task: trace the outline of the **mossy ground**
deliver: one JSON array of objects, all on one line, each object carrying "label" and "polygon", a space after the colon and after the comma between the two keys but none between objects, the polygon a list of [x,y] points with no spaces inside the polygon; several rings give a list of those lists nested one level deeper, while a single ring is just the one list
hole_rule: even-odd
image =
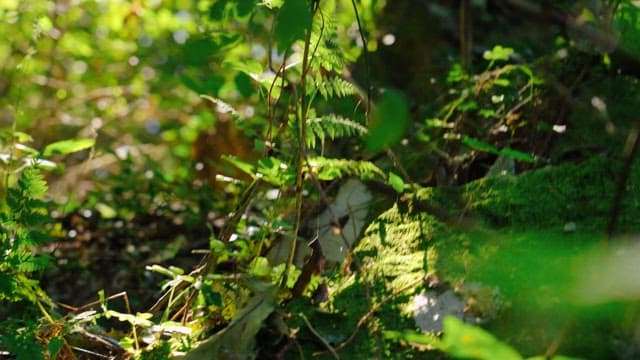
[{"label": "mossy ground", "polygon": [[[422,280],[428,273],[437,273],[447,287],[473,281],[499,288],[504,304],[497,317],[486,325],[499,338],[510,343],[525,355],[542,355],[553,342],[561,340],[560,351],[568,355],[601,358],[630,349],[624,335],[632,330],[628,320],[622,321],[631,311],[634,317],[637,312],[625,305],[586,307],[576,304],[572,290],[583,255],[602,245],[621,164],[605,157],[596,157],[584,162],[547,167],[519,175],[483,179],[455,189],[422,189],[416,195],[445,207],[452,212],[476,219],[474,229],[460,229],[442,223],[430,215],[414,211],[406,203],[394,204],[371,222],[354,252],[359,269],[344,273],[335,273],[329,281],[331,294],[329,302],[322,305],[323,310],[309,315],[321,334],[333,345],[340,345],[356,330],[358,321],[374,308],[371,319],[359,329],[357,335],[340,351],[345,358],[366,359],[378,355],[388,358],[442,358],[442,354],[417,350],[405,344],[386,341],[382,335],[387,330],[417,330],[411,314],[412,297],[427,287]],[[640,169],[637,165],[632,171],[617,228],[626,233],[640,229]]]}]

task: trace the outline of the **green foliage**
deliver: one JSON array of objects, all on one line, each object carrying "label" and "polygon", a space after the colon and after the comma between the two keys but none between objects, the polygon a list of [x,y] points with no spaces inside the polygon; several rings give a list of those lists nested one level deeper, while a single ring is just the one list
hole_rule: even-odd
[{"label": "green foliage", "polygon": [[[489,61],[484,71],[474,74],[467,74],[458,63],[452,67],[447,75],[447,82],[452,88],[448,91],[452,96],[442,97],[448,99],[433,117],[427,118],[416,138],[428,144],[434,151],[435,160],[450,172],[456,172],[460,169],[467,167],[484,153],[492,154],[527,163],[537,163],[536,155],[519,150],[515,140],[520,136],[531,136],[541,128],[551,129],[551,125],[544,123],[544,119],[535,118],[536,110],[535,104],[539,101],[543,80],[534,73],[533,67],[527,64],[501,64],[509,61],[515,54],[514,49],[496,45],[493,49],[485,51],[484,58]],[[474,179],[463,178],[463,182]],[[448,154],[443,159],[442,153]]]},{"label": "green foliage", "polygon": [[[552,332],[543,323],[546,311],[559,311],[566,317],[578,314],[566,304],[636,301],[637,277],[620,275],[638,261],[636,257],[583,258],[578,242],[594,243],[611,210],[610,198],[622,164],[614,157],[597,157],[566,164],[551,156],[586,142],[620,150],[637,100],[637,78],[615,76],[617,31],[621,50],[637,56],[638,8],[632,1],[552,3],[550,14],[571,9],[566,31],[545,55],[538,48],[515,43],[517,31],[494,35],[481,30],[504,23],[481,1],[474,1],[474,49],[486,49],[476,66],[453,65],[447,74],[433,74],[412,63],[447,65],[457,56],[447,49],[460,34],[439,34],[458,27],[455,2],[435,1],[425,6],[369,0],[84,1],[70,7],[52,0],[34,1],[0,0],[0,64],[0,119],[13,126],[0,134],[1,195],[0,228],[0,302],[7,307],[0,346],[21,358],[52,358],[67,345],[67,327],[82,328],[72,313],[60,319],[42,306],[49,300],[36,279],[48,268],[44,246],[56,235],[63,251],[83,251],[63,260],[83,270],[91,256],[134,259],[133,264],[149,263],[144,290],[157,285],[163,296],[151,310],[136,308],[150,299],[134,298],[134,311],[108,308],[105,293],[100,292],[102,311],[87,318],[123,323],[129,333],[111,332],[134,359],[158,359],[185,355],[187,359],[250,357],[289,356],[288,349],[299,347],[301,352],[328,351],[337,357],[415,358],[422,345],[454,357],[522,359],[503,338],[520,351],[535,333],[547,345]],[[411,297],[432,284],[424,278],[427,273],[439,275],[460,297],[464,283],[472,279],[497,286],[508,299],[507,314],[490,332],[447,317],[443,337],[412,332]],[[363,213],[349,206],[338,182],[350,176],[368,181],[376,209],[362,239],[343,228]],[[419,37],[415,42],[397,33],[395,8],[437,16],[439,43]],[[619,221],[623,230],[638,229],[637,165],[632,171]],[[499,327],[516,316],[523,303],[535,316],[505,330]],[[420,99],[403,93],[413,81],[435,96]],[[348,255],[342,266],[325,263],[320,250]],[[141,276],[141,269],[118,269],[113,282]],[[335,248],[319,249],[313,237],[332,234]],[[223,161],[240,170],[238,179],[213,169]],[[90,221],[66,213],[83,208],[100,214]],[[576,55],[578,51],[595,52],[605,60],[604,66]],[[63,329],[51,335],[37,318],[43,316]],[[52,195],[38,168],[57,168],[51,176]],[[314,215],[341,211],[320,228]],[[607,283],[619,293],[590,289],[590,283]],[[276,262],[270,251],[284,247],[286,263]],[[65,217],[64,225],[54,223],[48,213],[54,209]],[[67,203],[62,210],[49,200],[53,195]],[[487,305],[472,295],[464,305]],[[596,38],[580,36],[585,29],[598,31]],[[198,266],[192,252],[207,253]],[[458,185],[462,187],[423,188],[419,185]],[[576,281],[583,287],[576,290],[562,286]],[[71,198],[63,186],[80,189]],[[414,80],[394,76],[406,70]],[[516,301],[523,292],[533,302]],[[398,88],[377,93],[375,89],[388,86]],[[599,136],[604,125],[612,137]],[[446,52],[446,61],[431,55]],[[553,162],[553,166],[522,173]],[[542,353],[538,347],[524,353]]]},{"label": "green foliage", "polygon": [[[508,345],[500,341],[488,332],[478,327],[467,324],[451,316],[447,316],[444,320],[444,335],[442,339],[436,338],[427,334],[418,333],[407,331],[403,332],[391,331],[385,332],[385,337],[394,340],[407,342],[416,345],[425,345],[436,348],[457,359],[476,359],[481,360],[504,359],[506,360],[511,359],[518,360],[524,358]],[[541,356],[526,358],[530,360],[543,359],[568,360],[577,358],[562,356],[556,356],[548,357]]]},{"label": "green foliage", "polygon": [[[320,73],[318,73],[315,78],[311,89],[319,92],[323,98],[328,99],[336,97],[342,97],[355,95],[359,95],[359,89],[352,83],[338,76],[324,76]],[[325,67],[325,65],[329,67],[333,67],[336,65],[324,62],[321,61],[324,59],[319,59],[320,66]]]},{"label": "green foliage", "polygon": [[319,118],[313,118],[308,120],[308,125],[306,145],[312,149],[316,148],[319,139],[321,145],[324,145],[327,138],[330,140],[334,140],[343,137],[356,137],[361,136],[367,133],[367,129],[358,122],[335,115],[329,115]]},{"label": "green foliage", "polygon": [[275,308],[275,293],[273,287],[269,285],[263,284],[263,288],[256,292],[254,296],[250,298],[245,306],[240,309],[225,329],[219,332],[207,339],[185,357],[186,360],[204,360],[212,357],[221,358],[226,356],[241,357],[249,356],[254,351],[255,337],[257,334],[266,318],[272,313]]},{"label": "green foliage", "polygon": [[[46,359],[45,355],[45,349],[37,340],[36,334],[38,329],[37,324],[32,321],[22,324],[17,322],[3,321],[4,331],[0,333],[0,346],[15,355],[17,360],[42,360]],[[51,348],[50,356],[54,356],[56,353],[55,348]]]},{"label": "green foliage", "polygon": [[532,163],[536,161],[535,157],[520,151],[515,150],[506,148],[499,150],[493,146],[484,142],[471,138],[465,135],[463,135],[461,142],[466,145],[474,149],[482,151],[515,159],[515,160]]},{"label": "green foliage", "polygon": [[278,13],[274,34],[276,42],[278,46],[278,50],[283,53],[287,52],[292,44],[297,40],[301,40],[311,28],[312,20],[312,10],[308,1],[290,0],[285,0]]},{"label": "green foliage", "polygon": [[[409,339],[425,344],[434,344],[440,349],[454,358],[471,359],[482,359],[486,360],[493,359],[518,360],[523,358],[516,351],[507,345],[501,342],[489,333],[477,327],[466,324],[454,317],[449,316],[444,319],[444,336],[440,342],[436,341],[423,335],[414,336]],[[403,338],[407,339],[406,334]]]},{"label": "green foliage", "polygon": [[44,224],[50,221],[47,211],[48,203],[43,199],[47,191],[47,186],[43,176],[36,167],[28,167],[23,172],[17,183],[17,187],[9,189],[5,202],[8,209],[0,219],[0,272],[0,300],[5,299],[12,301],[26,300],[33,302],[47,299],[39,287],[38,282],[29,278],[29,274],[41,271],[45,269],[49,260],[47,255],[36,255],[32,252],[34,247],[46,244],[51,239],[42,229]]},{"label": "green foliage", "polygon": [[364,180],[379,178],[385,179],[384,173],[374,164],[370,162],[345,159],[333,159],[322,157],[314,157],[308,159],[309,165],[319,180],[332,180],[341,178],[347,176],[357,176]]},{"label": "green foliage", "polygon": [[[17,303],[24,301],[35,304],[49,303],[48,295],[41,289],[39,282],[35,279],[34,273],[42,272],[49,264],[49,257],[43,254],[35,255],[34,249],[49,242],[51,238],[44,230],[44,224],[50,221],[47,210],[49,203],[43,200],[48,189],[44,177],[36,166],[24,168],[16,187],[9,188],[3,206],[6,210],[0,218],[0,302]],[[36,321],[32,320],[23,321],[10,319],[0,322],[6,331],[0,333],[0,346],[17,355],[17,359],[45,359],[44,355],[46,351],[53,357],[61,347],[61,339],[57,338],[47,339],[46,349],[35,336],[39,328]],[[17,319],[24,314],[12,314]]]},{"label": "green foliage", "polygon": [[394,90],[386,90],[376,105],[372,118],[366,144],[368,149],[373,152],[379,151],[386,147],[394,145],[401,140],[410,121],[408,109],[404,96],[400,93]]},{"label": "green foliage", "polygon": [[76,139],[74,140],[64,140],[60,141],[47,145],[43,151],[43,156],[59,155],[63,155],[71,153],[80,151],[94,146],[96,140],[92,139]]},{"label": "green foliage", "polygon": [[511,48],[505,48],[497,44],[492,50],[488,50],[484,52],[483,57],[486,60],[490,61],[488,67],[489,68],[493,67],[494,62],[499,61],[508,61],[510,57],[514,54],[514,50]]},{"label": "green foliage", "polygon": [[405,184],[401,177],[396,174],[392,172],[390,172],[388,181],[389,183],[393,188],[395,190],[399,193],[403,192],[405,188]]}]

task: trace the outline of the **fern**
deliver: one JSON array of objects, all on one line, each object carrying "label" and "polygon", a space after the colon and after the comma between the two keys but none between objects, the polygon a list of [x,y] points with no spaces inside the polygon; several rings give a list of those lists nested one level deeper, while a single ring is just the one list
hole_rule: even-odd
[{"label": "fern", "polygon": [[37,281],[29,278],[27,274],[44,270],[50,259],[44,255],[34,255],[32,251],[33,247],[47,243],[52,238],[40,230],[44,224],[50,221],[47,211],[48,202],[43,200],[48,188],[43,176],[37,167],[32,166],[25,168],[17,182],[16,187],[8,189],[5,201],[8,211],[0,217],[0,299],[7,299],[11,301],[23,300],[36,301],[38,297],[44,297],[44,293],[40,289]]},{"label": "fern", "polygon": [[335,3],[327,1],[321,2],[320,7],[319,16],[314,17],[313,30],[311,40],[313,44],[317,44],[313,56],[312,70],[317,71],[321,69],[326,72],[341,72],[347,64],[347,62],[338,44],[338,26],[334,16],[332,16],[335,12]]},{"label": "fern", "polygon": [[10,320],[3,322],[3,327],[13,330],[0,333],[0,348],[8,351],[16,355],[17,360],[29,359],[30,360],[36,360],[45,359],[44,353],[45,349],[37,340],[38,323],[31,321],[22,321]]},{"label": "fern", "polygon": [[307,123],[308,128],[306,140],[307,147],[311,149],[316,147],[318,139],[323,146],[327,137],[331,140],[342,137],[361,136],[367,133],[367,130],[364,126],[357,122],[337,115],[327,115],[317,118],[309,119]]},{"label": "fern", "polygon": [[321,72],[317,73],[313,83],[309,83],[309,91],[318,91],[325,100],[336,97],[344,97],[358,94],[358,90],[356,86],[344,79],[338,76],[323,76]]},{"label": "fern", "polygon": [[373,163],[368,161],[341,159],[334,159],[322,157],[314,157],[308,159],[308,163],[313,170],[318,179],[323,180],[332,180],[346,176],[356,176],[364,180],[368,180],[376,178],[385,179],[385,173]]}]

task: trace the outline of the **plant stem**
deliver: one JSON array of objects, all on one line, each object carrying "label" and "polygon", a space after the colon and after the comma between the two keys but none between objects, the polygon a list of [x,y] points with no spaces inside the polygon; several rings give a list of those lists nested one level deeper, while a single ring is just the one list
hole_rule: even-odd
[{"label": "plant stem", "polygon": [[[296,218],[294,228],[294,241],[292,241],[287,262],[285,267],[280,286],[284,289],[287,285],[288,275],[295,259],[297,241],[301,227],[303,196],[303,170],[306,157],[306,121],[308,112],[306,94],[306,77],[309,70],[309,53],[312,29],[309,29],[306,35],[303,53],[302,68],[300,85],[301,89],[299,102],[300,106],[296,112],[298,129],[298,151],[296,163],[296,181],[295,185],[296,197],[295,210],[296,208]],[[312,16],[315,15],[317,8],[312,10]]]}]

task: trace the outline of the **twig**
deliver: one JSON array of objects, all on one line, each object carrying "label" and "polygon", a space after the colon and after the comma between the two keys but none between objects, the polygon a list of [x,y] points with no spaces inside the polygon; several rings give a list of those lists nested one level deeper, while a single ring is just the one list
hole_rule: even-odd
[{"label": "twig", "polygon": [[352,5],[354,12],[359,33],[363,46],[363,55],[364,59],[366,76],[365,75],[366,97],[366,109],[365,114],[367,121],[367,125],[370,125],[369,122],[371,94],[370,75],[370,68],[367,42],[361,22],[358,9],[355,0],[351,0]]},{"label": "twig", "polygon": [[336,359],[340,359],[340,358],[335,349],[317,332],[312,325],[305,315],[299,312],[298,316],[301,317],[306,324],[309,329],[322,343],[334,357]]},{"label": "twig", "polygon": [[[298,152],[296,168],[296,175],[295,190],[296,194],[295,207],[294,241],[291,242],[291,246],[289,250],[289,256],[283,274],[280,285],[282,288],[286,288],[287,284],[288,274],[295,260],[297,239],[301,229],[303,196],[303,165],[306,160],[306,130],[307,119],[306,80],[310,65],[310,60],[309,55],[311,44],[311,35],[312,31],[308,30],[305,38],[305,42],[303,51],[302,68],[300,83],[300,107],[296,112],[298,127]],[[313,15],[315,15],[317,8],[313,8]]]},{"label": "twig", "polygon": [[[97,300],[84,305],[77,307],[73,307],[73,306],[61,303],[56,303],[60,306],[75,313],[79,311],[96,305],[101,304],[101,300]],[[123,297],[123,300],[125,304],[127,312],[131,315],[131,310],[128,299],[127,293],[123,291],[119,293],[106,297],[105,300],[112,300],[119,297]]]},{"label": "twig", "polygon": [[558,336],[549,346],[546,351],[544,355],[545,359],[552,359],[557,352],[561,344],[564,340],[568,331],[573,323],[569,322],[562,328],[561,332]]}]

